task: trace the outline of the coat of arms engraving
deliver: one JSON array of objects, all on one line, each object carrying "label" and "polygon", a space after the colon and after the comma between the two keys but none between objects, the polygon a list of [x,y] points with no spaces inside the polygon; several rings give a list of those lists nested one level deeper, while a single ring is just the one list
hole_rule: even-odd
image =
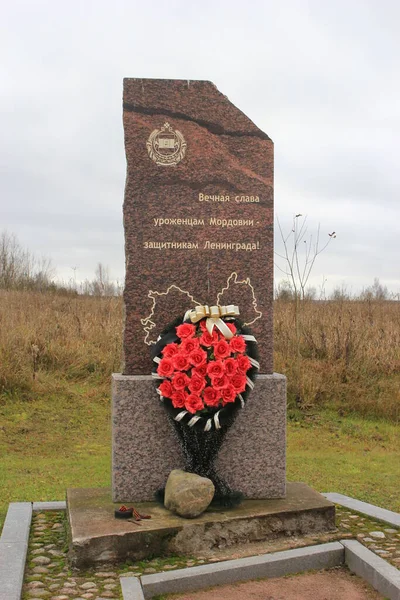
[{"label": "coat of arms engraving", "polygon": [[159,129],[155,129],[150,135],[146,144],[149,156],[157,165],[164,166],[175,166],[184,158],[186,151],[186,142],[181,132],[173,129],[171,125],[167,122]]}]

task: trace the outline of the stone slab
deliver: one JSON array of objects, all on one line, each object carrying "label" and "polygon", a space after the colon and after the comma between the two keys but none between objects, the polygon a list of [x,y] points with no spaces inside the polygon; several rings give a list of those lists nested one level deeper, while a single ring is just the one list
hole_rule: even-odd
[{"label": "stone slab", "polygon": [[280,577],[295,573],[311,570],[331,568],[343,564],[344,560],[344,550],[343,545],[337,542],[325,544],[247,558],[239,559],[149,575],[142,576],[141,581],[145,598],[150,598],[159,594],[178,593],[194,591],[214,586],[262,578]]},{"label": "stone slab", "polygon": [[21,596],[29,537],[32,513],[32,504],[28,502],[22,502],[18,503],[10,503],[4,524],[2,534],[0,538],[0,600],[20,600]]},{"label": "stone slab", "polygon": [[[178,440],[155,391],[157,385],[150,376],[128,376],[114,374],[112,380],[113,413],[112,444],[112,478],[113,500],[117,502],[140,502],[153,500],[156,491],[164,486],[171,470],[185,467]],[[240,491],[248,498],[279,498],[285,496],[286,468],[286,378],[279,374],[257,376],[255,387],[227,434],[216,462],[217,469],[233,489]]]},{"label": "stone slab", "polygon": [[198,518],[189,520],[178,517],[156,503],[134,503],[137,511],[152,515],[151,519],[141,521],[141,525],[114,518],[114,509],[120,505],[111,502],[111,491],[106,488],[84,489],[71,489],[67,491],[67,507],[71,537],[71,561],[80,568],[98,563],[123,561],[128,559],[137,560],[149,557],[176,554],[189,554],[217,547],[221,548],[238,544],[274,539],[283,535],[299,535],[314,534],[335,529],[335,509],[333,504],[303,483],[288,483],[286,499],[256,500],[246,500],[238,507],[228,510],[210,508]]},{"label": "stone slab", "polygon": [[0,538],[1,542],[18,542],[27,544],[29,539],[29,533],[32,515],[32,503],[28,502],[17,502],[13,503],[10,503],[9,506],[4,524],[2,534]]},{"label": "stone slab", "polygon": [[332,502],[348,508],[355,511],[366,515],[397,527],[400,527],[400,514],[353,498],[337,493],[324,493],[323,495]]},{"label": "stone slab", "polygon": [[65,510],[66,508],[66,502],[64,501],[50,501],[48,502],[34,502],[32,506],[32,510],[35,512],[50,511],[58,511]]},{"label": "stone slab", "polygon": [[[146,375],[152,371],[149,348],[169,322],[196,304],[239,305],[243,321],[251,325],[260,345],[260,373],[273,373],[273,141],[209,81],[142,79],[124,79],[123,116],[127,170],[124,203],[125,252],[126,256],[124,352],[125,360],[124,375]],[[173,164],[164,164],[174,152],[179,160]]]},{"label": "stone slab", "polygon": [[345,549],[345,561],[351,571],[352,571],[372,585],[379,592],[391,600],[400,600],[400,571],[355,540],[342,540],[341,542]]},{"label": "stone slab", "polygon": [[144,596],[142,587],[139,578],[135,577],[121,577],[120,582],[123,600],[144,600],[145,596]]},{"label": "stone slab", "polygon": [[24,577],[25,563],[27,551],[27,544],[23,542],[6,542],[0,541],[0,600],[20,600]]}]

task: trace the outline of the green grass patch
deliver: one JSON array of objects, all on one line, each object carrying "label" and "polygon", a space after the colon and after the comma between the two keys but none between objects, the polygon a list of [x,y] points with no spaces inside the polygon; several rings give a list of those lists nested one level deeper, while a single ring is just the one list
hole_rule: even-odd
[{"label": "green grass patch", "polygon": [[400,477],[400,436],[399,427],[389,422],[366,419],[356,416],[339,416],[333,412],[325,411],[302,420],[289,422],[288,433],[288,479],[305,482],[319,491],[342,493],[400,513],[400,498],[398,492],[398,484]]}]

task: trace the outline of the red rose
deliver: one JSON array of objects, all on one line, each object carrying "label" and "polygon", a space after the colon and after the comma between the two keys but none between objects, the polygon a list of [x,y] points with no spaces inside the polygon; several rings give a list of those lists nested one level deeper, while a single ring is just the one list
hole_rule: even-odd
[{"label": "red rose", "polygon": [[158,389],[160,390],[162,396],[167,398],[171,398],[172,395],[174,390],[173,389],[170,381],[168,380],[164,380],[160,385]]},{"label": "red rose", "polygon": [[228,386],[229,385],[229,381],[225,374],[220,377],[216,377],[212,378],[212,385],[216,390],[220,390]]},{"label": "red rose", "polygon": [[222,339],[214,345],[214,355],[216,359],[223,359],[229,357],[231,353],[231,351],[230,347],[228,343],[225,339]]},{"label": "red rose", "polygon": [[207,352],[199,348],[190,353],[189,357],[189,361],[193,366],[197,367],[205,363],[207,358]]},{"label": "red rose", "polygon": [[199,410],[202,410],[204,407],[202,399],[197,395],[195,394],[191,394],[186,397],[185,406],[185,407],[189,412],[193,414]]},{"label": "red rose", "polygon": [[235,388],[232,384],[229,384],[228,386],[221,391],[222,395],[223,404],[234,402],[237,395],[237,392]]},{"label": "red rose", "polygon": [[195,350],[199,348],[199,339],[195,337],[191,338],[186,338],[182,341],[181,346],[181,351],[186,354],[189,354]]},{"label": "red rose", "polygon": [[196,328],[193,324],[185,323],[182,324],[176,327],[176,333],[179,338],[182,339],[193,337]]},{"label": "red rose", "polygon": [[239,355],[236,360],[238,371],[243,374],[245,374],[251,367],[252,366],[248,356],[244,355]]},{"label": "red rose", "polygon": [[194,394],[200,394],[203,389],[204,389],[206,385],[206,381],[204,377],[200,377],[195,375],[192,375],[192,379],[191,377],[190,382],[188,385],[189,390]]},{"label": "red rose", "polygon": [[206,405],[211,406],[218,406],[221,396],[221,392],[217,391],[215,388],[211,387],[206,387],[203,392],[203,394],[204,400]]},{"label": "red rose", "polygon": [[207,331],[206,324],[206,320],[205,318],[201,320],[199,324],[200,328],[203,332],[206,332]]},{"label": "red rose", "polygon": [[206,377],[207,371],[207,364],[206,362],[201,365],[192,369],[192,378],[194,374],[195,375],[196,375],[203,378]]},{"label": "red rose", "polygon": [[233,337],[230,341],[230,347],[233,352],[238,352],[243,353],[246,349],[246,345],[245,341],[241,335]]},{"label": "red rose", "polygon": [[235,334],[237,330],[236,326],[232,323],[230,322],[226,322],[226,324],[232,333]]},{"label": "red rose", "polygon": [[245,390],[246,386],[246,376],[243,375],[239,373],[237,373],[230,378],[230,382],[238,393],[239,393]]},{"label": "red rose", "polygon": [[190,366],[189,364],[188,357],[181,353],[179,353],[174,356],[173,356],[171,360],[175,369],[179,371],[184,371],[188,370]]},{"label": "red rose", "polygon": [[165,346],[162,351],[163,356],[167,358],[171,358],[178,352],[179,348],[178,344],[174,343],[170,343]]},{"label": "red rose", "polygon": [[186,392],[182,390],[177,390],[179,391],[175,391],[172,395],[172,403],[175,408],[184,408],[187,396]]},{"label": "red rose", "polygon": [[185,374],[181,372],[178,372],[173,376],[172,381],[173,388],[178,391],[179,390],[183,390],[189,382],[190,381],[189,377]]},{"label": "red rose", "polygon": [[167,377],[171,375],[174,371],[174,367],[173,363],[171,359],[164,357],[166,358],[162,358],[157,368],[157,373],[163,377]]},{"label": "red rose", "polygon": [[236,360],[232,358],[229,358],[224,361],[224,365],[226,376],[230,377],[237,372],[238,365]]},{"label": "red rose", "polygon": [[224,363],[220,360],[218,361],[212,361],[207,364],[207,373],[211,379],[212,376],[213,377],[221,377],[225,372]]},{"label": "red rose", "polygon": [[210,347],[212,344],[217,342],[218,340],[218,336],[216,333],[215,328],[211,336],[207,330],[201,335],[199,342],[200,340],[200,344],[206,347]]}]

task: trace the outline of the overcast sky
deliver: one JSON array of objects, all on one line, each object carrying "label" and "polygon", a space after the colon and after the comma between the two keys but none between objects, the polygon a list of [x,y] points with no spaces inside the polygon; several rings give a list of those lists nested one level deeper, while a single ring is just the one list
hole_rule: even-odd
[{"label": "overcast sky", "polygon": [[244,0],[153,0],[145,1],[129,0],[9,0],[3,4],[0,26],[1,133],[0,138],[0,228],[16,234],[21,244],[37,254],[50,256],[60,279],[70,280],[75,266],[77,280],[92,278],[98,261],[108,266],[113,279],[124,280],[122,208],[126,168],[122,124],[122,77],[208,79],[275,141],[275,209],[284,230],[290,230],[292,214],[308,215],[310,233],[320,224],[322,241],[334,230],[338,236],[317,260],[311,282],[318,290],[325,278],[327,291],[343,284],[354,293],[371,284],[375,276],[394,293],[400,293],[400,151],[400,2],[396,0]]}]

